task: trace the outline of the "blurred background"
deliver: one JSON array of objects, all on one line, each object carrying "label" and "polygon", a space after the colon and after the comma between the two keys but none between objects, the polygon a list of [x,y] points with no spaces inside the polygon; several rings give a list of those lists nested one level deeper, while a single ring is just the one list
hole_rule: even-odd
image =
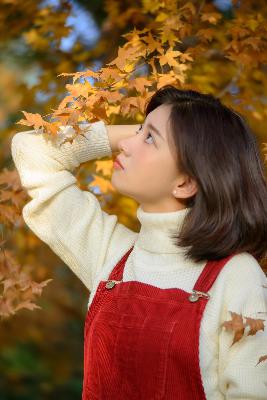
[{"label": "blurred background", "polygon": [[[15,132],[26,129],[15,123],[23,117],[21,110],[46,115],[56,108],[67,92],[65,85],[73,82],[70,77],[59,78],[58,74],[82,71],[89,69],[96,71],[117,57],[119,47],[125,43],[124,35],[136,28],[141,30],[147,27],[156,17],[161,25],[168,26],[161,14],[166,6],[170,18],[176,7],[193,4],[201,10],[207,9],[208,17],[201,19],[202,26],[189,15],[186,27],[182,33],[184,48],[197,46],[194,41],[201,28],[202,45],[208,55],[206,59],[196,60],[187,75],[187,83],[193,84],[197,89],[215,94],[228,104],[239,106],[241,97],[244,101],[243,111],[257,137],[263,157],[267,125],[267,54],[260,47],[260,40],[266,33],[261,26],[266,22],[267,6],[264,1],[229,1],[225,0],[185,2],[181,1],[117,0],[44,0],[1,0],[0,7],[0,182],[2,189],[0,216],[0,244],[5,250],[1,252],[0,282],[2,286],[0,293],[0,393],[0,400],[81,399],[83,364],[83,326],[89,294],[87,290],[61,260],[26,227],[21,218],[21,209],[27,198],[21,189],[16,174],[10,173],[14,168],[10,152],[10,141]],[[13,284],[6,271],[12,264],[21,277],[21,273],[28,274],[37,282],[53,279],[44,289],[37,303],[41,308],[37,310],[27,306],[12,314],[10,305],[4,295],[4,289]],[[135,217],[135,204],[131,200],[120,197],[114,194],[110,203],[103,203],[107,211],[118,214],[122,223],[137,231],[139,227]],[[238,13],[246,18],[247,24],[243,31],[240,21],[228,38],[224,23],[234,23]],[[233,51],[228,58],[218,53],[216,43],[223,44],[224,51]],[[90,174],[84,174],[79,177],[85,186],[90,182]],[[99,198],[104,201],[100,188],[96,185],[92,189]],[[222,22],[216,27],[216,13],[220,13]],[[139,71],[139,76],[148,72],[143,66]],[[122,120],[117,114],[115,122],[119,124]],[[166,36],[171,35],[171,30],[165,30]],[[245,38],[247,42],[241,46],[240,41]]]}]

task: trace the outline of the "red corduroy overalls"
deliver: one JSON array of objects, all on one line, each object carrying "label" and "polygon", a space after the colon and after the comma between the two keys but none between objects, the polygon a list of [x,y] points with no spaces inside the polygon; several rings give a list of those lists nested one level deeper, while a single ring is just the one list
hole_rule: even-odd
[{"label": "red corduroy overalls", "polygon": [[202,382],[199,361],[199,346],[200,324],[203,313],[209,297],[208,291],[225,264],[233,255],[229,256],[218,261],[208,261],[193,288],[196,292],[189,293],[181,289],[173,288],[162,289],[152,285],[136,281],[121,282],[125,263],[133,248],[132,246],[117,264],[111,273],[108,281],[100,281],[96,292],[86,317],[84,331],[84,375],[82,400],[202,400],[206,399]]}]

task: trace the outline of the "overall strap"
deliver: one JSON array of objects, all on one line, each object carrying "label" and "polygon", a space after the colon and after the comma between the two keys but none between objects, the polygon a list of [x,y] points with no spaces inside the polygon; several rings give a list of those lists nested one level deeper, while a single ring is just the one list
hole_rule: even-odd
[{"label": "overall strap", "polygon": [[133,250],[134,246],[132,246],[123,256],[118,262],[111,272],[109,276],[109,280],[122,280],[124,268],[126,261],[128,257],[132,250]]},{"label": "overall strap", "polygon": [[201,291],[203,292],[207,292],[212,286],[220,272],[225,265],[236,253],[237,252],[235,252],[219,260],[209,260],[206,264],[195,284],[193,290]]}]

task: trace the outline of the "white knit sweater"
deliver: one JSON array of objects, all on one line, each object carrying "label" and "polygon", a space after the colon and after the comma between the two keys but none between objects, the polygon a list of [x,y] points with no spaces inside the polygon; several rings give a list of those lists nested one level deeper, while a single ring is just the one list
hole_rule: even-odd
[{"label": "white knit sweater", "polygon": [[[85,137],[79,135],[72,143],[65,143],[61,148],[45,140],[42,134],[32,130],[18,133],[12,138],[11,150],[13,159],[20,176],[21,183],[32,199],[23,207],[23,218],[31,230],[54,251],[79,278],[91,292],[88,305],[91,304],[97,286],[100,280],[106,280],[109,274],[119,260],[135,242],[135,246],[126,263],[123,277],[123,281],[138,280],[162,288],[179,288],[190,292],[204,267],[205,262],[197,263],[186,261],[183,256],[183,249],[176,247],[171,241],[168,235],[169,230],[178,231],[189,209],[163,213],[145,213],[139,205],[137,216],[141,224],[141,231],[137,233],[120,224],[116,215],[110,215],[102,210],[96,196],[89,191],[81,191],[72,172],[83,162],[112,155],[106,128],[102,120],[85,127]],[[208,400],[234,399],[251,400],[267,400],[267,360],[255,366],[261,356],[267,354],[267,324],[264,331],[259,331],[254,335],[246,336],[232,346],[233,333],[221,328],[221,323],[231,319],[230,310],[248,317],[267,319],[267,289],[262,287],[267,285],[267,279],[256,259],[246,251],[233,257],[223,268],[209,292],[211,296],[208,302],[201,322],[199,348],[200,365],[204,389]],[[63,137],[69,130],[65,127],[62,131]]]}]

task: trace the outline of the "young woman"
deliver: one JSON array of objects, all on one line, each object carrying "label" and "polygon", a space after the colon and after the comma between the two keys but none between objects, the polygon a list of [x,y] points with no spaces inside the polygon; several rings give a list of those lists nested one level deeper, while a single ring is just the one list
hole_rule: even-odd
[{"label": "young woman", "polygon": [[[71,143],[66,143],[59,147],[45,141],[43,136],[34,131],[18,132],[12,140],[12,156],[23,185],[32,199],[23,207],[23,217],[30,229],[64,261],[90,290],[90,295],[85,325],[83,399],[150,400],[174,400],[267,399],[267,361],[258,363],[260,357],[267,354],[267,328],[249,336],[247,328],[241,339],[233,344],[234,332],[221,325],[232,319],[232,312],[248,317],[267,320],[267,279],[257,260],[267,254],[267,187],[262,164],[255,138],[244,119],[212,96],[191,90],[183,90],[167,85],[155,93],[147,106],[145,121],[135,133],[136,125],[112,126],[100,121],[85,126],[85,136],[79,136]],[[79,190],[72,172],[81,162],[108,156],[119,151],[118,159],[123,168],[115,163],[111,182],[119,192],[138,201],[137,217],[141,224],[140,232],[136,233],[119,223],[116,215],[110,215],[102,210],[97,199],[91,192]],[[67,135],[68,127],[62,132]]]}]

